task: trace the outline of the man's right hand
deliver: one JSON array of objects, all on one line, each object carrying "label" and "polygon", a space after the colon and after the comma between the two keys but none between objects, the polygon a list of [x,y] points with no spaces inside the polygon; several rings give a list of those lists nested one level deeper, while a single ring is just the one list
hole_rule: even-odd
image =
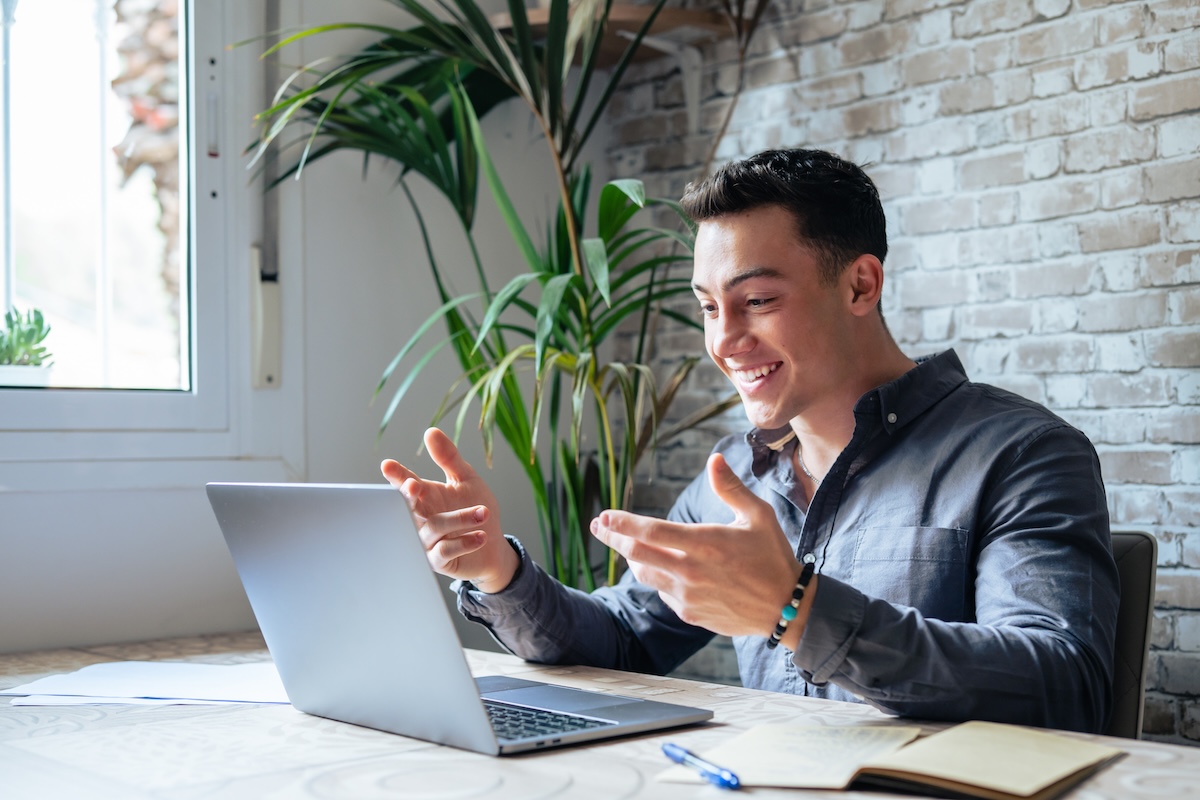
[{"label": "man's right hand", "polygon": [[504,589],[511,581],[519,565],[518,554],[502,535],[497,501],[487,484],[463,458],[450,438],[438,428],[429,428],[424,437],[424,443],[432,458],[445,474],[445,482],[426,480],[391,458],[380,465],[384,477],[404,495],[417,523],[419,535],[433,569],[452,578],[467,580],[482,592],[494,593]]}]

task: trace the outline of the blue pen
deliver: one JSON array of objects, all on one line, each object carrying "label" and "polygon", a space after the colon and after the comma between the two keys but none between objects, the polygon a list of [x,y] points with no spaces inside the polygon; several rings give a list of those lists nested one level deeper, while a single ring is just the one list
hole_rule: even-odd
[{"label": "blue pen", "polygon": [[714,764],[700,757],[688,750],[678,745],[671,743],[663,743],[662,748],[663,753],[675,763],[691,767],[699,772],[702,777],[711,783],[721,788],[735,790],[740,788],[740,780],[732,771]]}]

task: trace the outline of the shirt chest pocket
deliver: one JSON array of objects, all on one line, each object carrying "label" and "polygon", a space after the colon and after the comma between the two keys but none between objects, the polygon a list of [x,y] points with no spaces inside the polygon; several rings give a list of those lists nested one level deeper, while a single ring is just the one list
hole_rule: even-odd
[{"label": "shirt chest pocket", "polygon": [[974,583],[968,583],[968,531],[951,528],[916,527],[860,528],[855,548],[850,584],[867,595],[896,604],[914,607],[928,617],[949,621],[963,621],[968,619],[965,611]]}]

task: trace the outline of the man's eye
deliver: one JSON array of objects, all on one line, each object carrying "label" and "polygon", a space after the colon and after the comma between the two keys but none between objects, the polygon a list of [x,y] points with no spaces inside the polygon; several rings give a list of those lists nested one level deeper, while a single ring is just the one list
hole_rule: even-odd
[{"label": "man's eye", "polygon": [[774,298],[752,298],[747,301],[747,305],[753,308],[757,308],[765,306],[771,303]]},{"label": "man's eye", "polygon": [[716,308],[715,304],[707,303],[702,303],[700,306],[700,314],[703,316],[713,316],[716,312]]}]

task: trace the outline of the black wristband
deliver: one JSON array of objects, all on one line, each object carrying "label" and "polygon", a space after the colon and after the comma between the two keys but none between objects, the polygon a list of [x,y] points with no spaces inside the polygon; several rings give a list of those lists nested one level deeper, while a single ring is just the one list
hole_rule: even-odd
[{"label": "black wristband", "polygon": [[789,624],[798,615],[798,609],[815,569],[815,559],[810,555],[805,556],[805,562],[792,593],[789,603],[781,609],[780,618],[775,628],[765,644],[769,650],[777,647]]}]

